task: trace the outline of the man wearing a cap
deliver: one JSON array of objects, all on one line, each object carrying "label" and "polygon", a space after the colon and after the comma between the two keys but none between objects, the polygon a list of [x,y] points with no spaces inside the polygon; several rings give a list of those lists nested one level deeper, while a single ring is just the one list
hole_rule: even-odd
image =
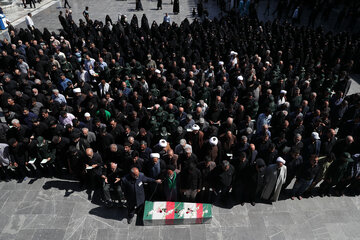
[{"label": "man wearing a cap", "polygon": [[152,178],[157,179],[163,178],[165,173],[166,167],[166,163],[160,158],[160,154],[158,153],[151,153],[150,156],[150,161],[147,161],[145,164],[145,171],[146,175]]},{"label": "man wearing a cap", "polygon": [[264,188],[261,195],[261,198],[266,201],[274,202],[278,200],[282,187],[286,180],[287,174],[287,168],[285,165],[286,161],[281,157],[278,157],[275,164],[272,164],[267,167],[265,171],[264,184]]},{"label": "man wearing a cap", "polygon": [[210,157],[211,161],[215,162],[216,164],[220,164],[221,160],[223,159],[222,155],[222,149],[221,144],[218,139],[218,138],[214,136],[212,137],[204,143],[204,146],[201,152],[202,152],[201,156],[206,157],[206,156]]},{"label": "man wearing a cap", "polygon": [[160,139],[158,143],[158,144],[155,145],[153,149],[153,152],[156,152],[160,154],[160,158],[161,157],[166,154],[168,147],[169,149],[168,142],[164,139]]},{"label": "man wearing a cap", "polygon": [[319,133],[315,132],[313,132],[312,131],[311,136],[308,140],[304,142],[304,151],[303,156],[306,161],[310,156],[312,154],[320,155],[321,146],[321,142],[320,138]]},{"label": "man wearing a cap", "polygon": [[186,139],[188,142],[192,147],[192,152],[198,156],[200,156],[202,147],[204,142],[204,134],[200,129],[199,125],[195,124],[191,127],[191,132],[188,132],[186,135]]},{"label": "man wearing a cap", "polygon": [[286,96],[287,92],[286,90],[282,90],[281,89],[280,94],[277,101],[277,106],[279,107],[283,105],[286,101]]}]

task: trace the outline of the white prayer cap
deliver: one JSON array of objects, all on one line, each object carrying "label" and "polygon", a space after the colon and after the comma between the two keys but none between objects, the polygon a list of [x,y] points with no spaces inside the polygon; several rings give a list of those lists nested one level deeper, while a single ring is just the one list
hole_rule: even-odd
[{"label": "white prayer cap", "polygon": [[160,74],[161,72],[158,68],[157,70],[156,68],[155,73]]},{"label": "white prayer cap", "polygon": [[91,116],[90,113],[86,112],[84,115],[84,117],[90,117]]},{"label": "white prayer cap", "polygon": [[224,63],[223,61],[219,61],[219,63],[217,63],[221,66],[225,64]]},{"label": "white prayer cap", "polygon": [[160,147],[165,148],[167,145],[167,141],[165,139],[161,139],[159,142]]},{"label": "white prayer cap", "polygon": [[160,154],[158,153],[151,153],[150,156],[150,158],[160,158]]},{"label": "white prayer cap", "polygon": [[211,137],[209,141],[212,146],[214,146],[218,144],[218,138],[216,137]]},{"label": "white prayer cap", "polygon": [[238,55],[238,53],[234,51],[231,51],[230,54],[231,56],[236,55]]},{"label": "white prayer cap", "polygon": [[287,91],[285,90],[281,90],[280,93],[286,95],[287,93]]},{"label": "white prayer cap", "polygon": [[81,93],[81,89],[80,88],[76,88],[72,90],[74,91],[72,92],[77,93]]},{"label": "white prayer cap", "polygon": [[287,162],[281,157],[278,157],[276,160],[276,162],[280,162],[284,164]]},{"label": "white prayer cap", "polygon": [[200,127],[196,124],[195,124],[192,126],[192,130],[195,131],[200,130]]},{"label": "white prayer cap", "polygon": [[237,79],[238,81],[242,81],[244,79],[243,76],[242,77],[241,75],[237,77]]}]

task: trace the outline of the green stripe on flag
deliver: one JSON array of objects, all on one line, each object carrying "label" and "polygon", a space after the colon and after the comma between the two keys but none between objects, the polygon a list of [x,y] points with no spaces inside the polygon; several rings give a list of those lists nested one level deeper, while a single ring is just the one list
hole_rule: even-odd
[{"label": "green stripe on flag", "polygon": [[175,212],[174,219],[182,219],[184,218],[184,214],[182,214],[182,210],[184,209],[184,203],[182,202],[175,202]]},{"label": "green stripe on flag", "polygon": [[152,217],[153,207],[154,203],[150,201],[146,201],[145,204],[144,213],[143,220],[152,220],[153,216]]},{"label": "green stripe on flag", "polygon": [[203,204],[203,218],[211,218],[212,216],[212,205],[210,204]]}]

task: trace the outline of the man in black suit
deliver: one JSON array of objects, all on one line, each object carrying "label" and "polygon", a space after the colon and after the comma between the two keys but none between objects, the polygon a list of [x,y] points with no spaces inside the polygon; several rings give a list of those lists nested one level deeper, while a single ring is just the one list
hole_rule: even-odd
[{"label": "man in black suit", "polygon": [[155,182],[159,184],[162,183],[160,179],[156,180],[151,178],[146,177],[144,174],[139,172],[138,168],[134,167],[131,170],[131,172],[122,178],[122,189],[123,189],[128,206],[127,205],[128,211],[128,224],[131,224],[132,221],[135,213],[142,209],[143,205],[145,201],[144,183],[149,182]]},{"label": "man in black suit", "polygon": [[117,167],[117,163],[113,161],[111,161],[107,167],[103,169],[103,173],[101,177],[103,180],[103,191],[106,203],[106,205],[110,207],[112,206],[110,192],[112,188],[116,193],[119,200],[123,199],[123,193],[121,189],[121,182],[122,170]]},{"label": "man in black suit", "polygon": [[103,162],[101,157],[99,153],[94,153],[93,149],[91,148],[87,148],[85,152],[86,152],[85,164],[86,170],[86,176],[90,184],[87,192],[88,194],[88,198],[91,199],[91,191],[94,190],[94,194],[95,196],[95,191],[99,189],[100,182],[100,178],[102,174],[102,168]]}]

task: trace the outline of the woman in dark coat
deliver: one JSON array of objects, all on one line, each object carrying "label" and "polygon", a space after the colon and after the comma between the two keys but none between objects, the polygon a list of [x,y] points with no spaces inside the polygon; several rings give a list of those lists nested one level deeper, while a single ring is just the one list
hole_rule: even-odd
[{"label": "woman in dark coat", "polygon": [[136,0],[136,10],[139,11],[141,10],[142,12],[143,8],[142,5],[141,0]]},{"label": "woman in dark coat", "polygon": [[180,12],[179,5],[179,0],[174,0],[173,11],[174,14],[178,14]]},{"label": "woman in dark coat", "polygon": [[162,0],[158,0],[157,3],[157,10],[161,9],[162,11]]}]

